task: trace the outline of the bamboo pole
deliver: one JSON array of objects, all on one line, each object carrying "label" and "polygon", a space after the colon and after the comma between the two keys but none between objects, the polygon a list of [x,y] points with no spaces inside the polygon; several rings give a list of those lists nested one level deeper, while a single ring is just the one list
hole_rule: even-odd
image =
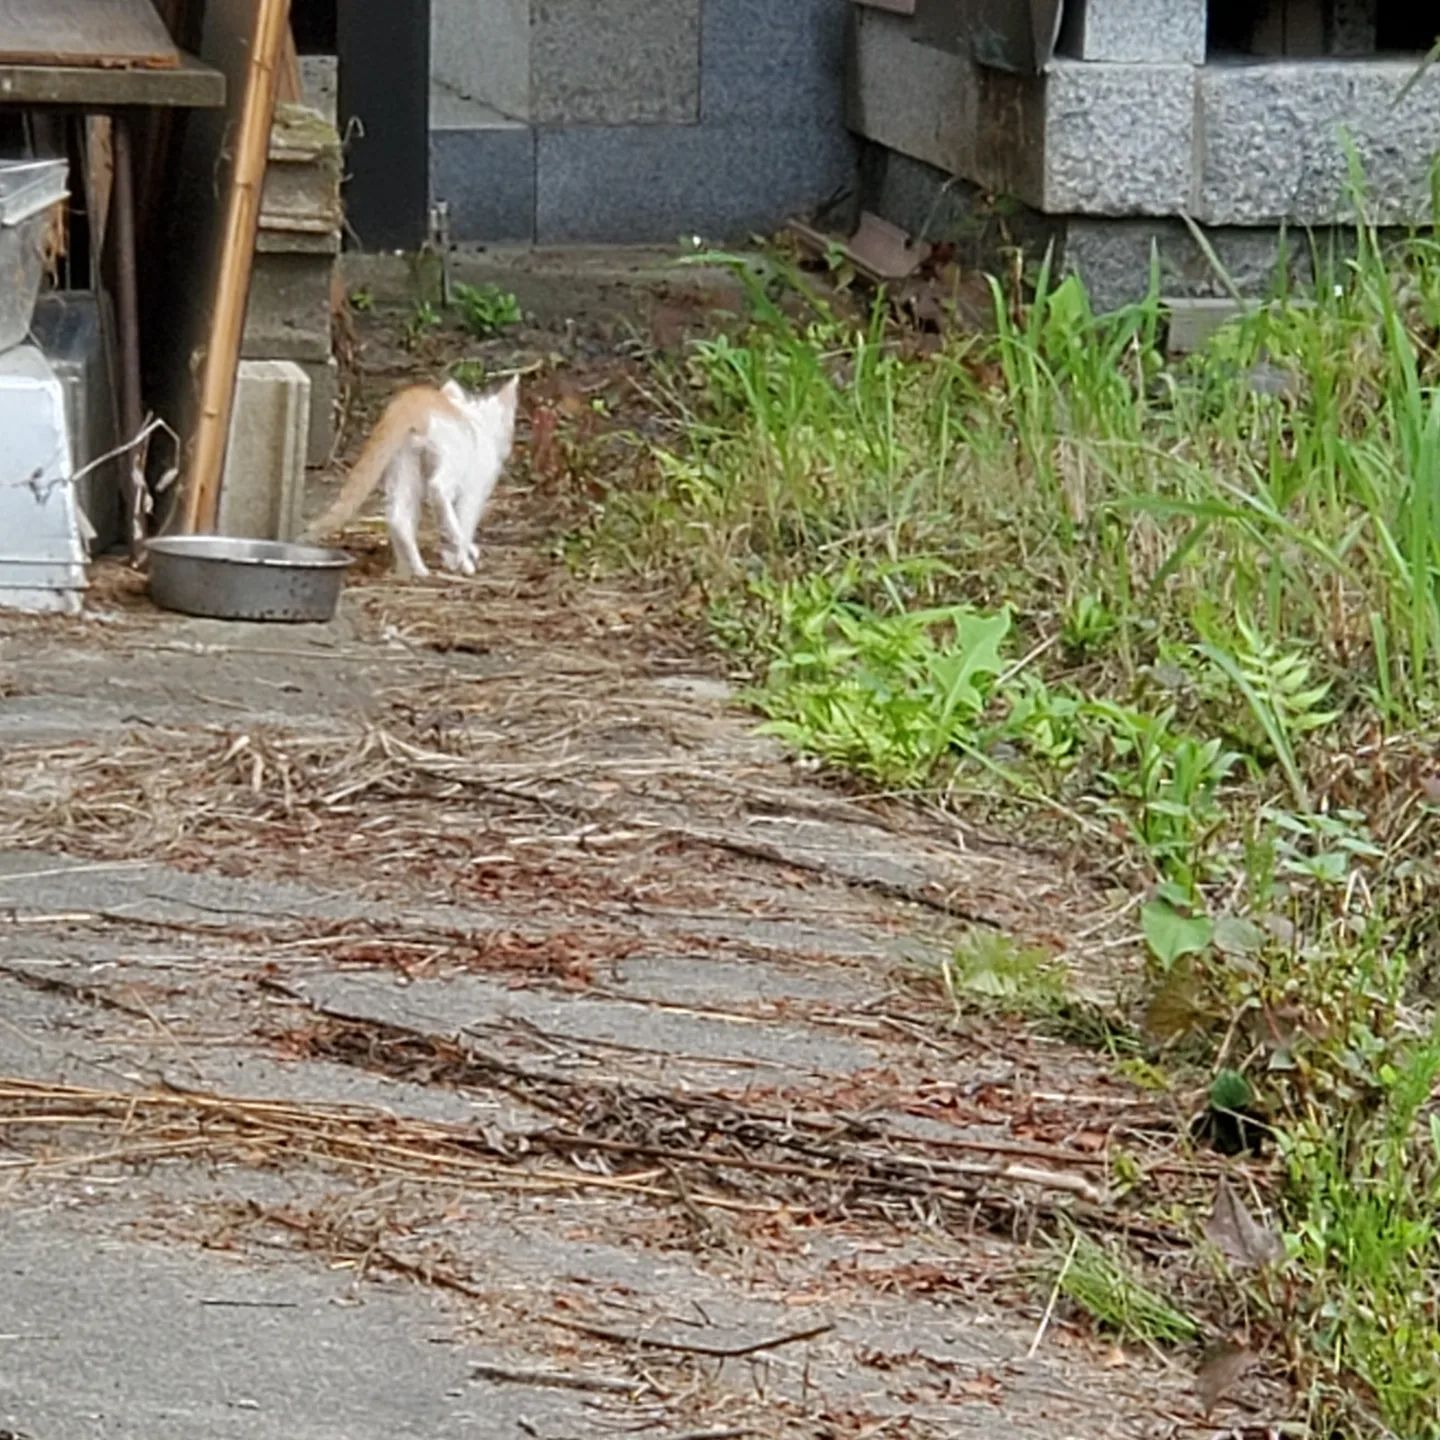
[{"label": "bamboo pole", "polygon": [[184,529],[190,533],[210,531],[215,524],[258,227],[261,194],[269,152],[280,57],[289,29],[289,0],[258,0],[250,45],[250,59],[234,151],[234,159],[212,316],[201,380],[200,407],[190,462],[184,510]]}]

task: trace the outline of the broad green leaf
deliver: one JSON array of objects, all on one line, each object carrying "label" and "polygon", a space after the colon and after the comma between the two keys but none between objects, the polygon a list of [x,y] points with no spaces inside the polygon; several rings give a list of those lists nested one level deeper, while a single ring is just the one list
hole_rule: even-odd
[{"label": "broad green leaf", "polygon": [[1203,952],[1210,945],[1215,928],[1207,916],[1183,916],[1164,900],[1154,900],[1142,909],[1142,929],[1149,949],[1164,968],[1170,969],[1181,956]]}]

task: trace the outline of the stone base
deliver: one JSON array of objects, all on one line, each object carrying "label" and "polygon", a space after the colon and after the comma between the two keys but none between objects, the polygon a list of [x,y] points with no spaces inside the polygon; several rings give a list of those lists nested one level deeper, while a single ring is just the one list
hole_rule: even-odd
[{"label": "stone base", "polygon": [[[1332,225],[1349,223],[1357,206],[1350,179],[1350,146],[1364,180],[1360,203],[1368,217],[1382,224],[1426,223],[1433,204],[1430,182],[1440,104],[1440,66],[1419,75],[1420,56],[1268,61],[1203,58],[1205,6],[1189,0],[1147,6],[1136,0],[1092,0],[1072,10],[1063,52],[1039,74],[1021,74],[976,64],[978,33],[954,48],[924,44],[923,5],[914,18],[865,8],[855,22],[846,115],[856,133],[1049,214],[1123,218],[1188,216],[1214,226]],[[972,26],[977,23],[966,7],[934,0],[936,7]],[[1152,10],[1166,13],[1147,29],[1139,16]]]},{"label": "stone base", "polygon": [[1264,297],[1280,285],[1306,292],[1316,280],[1313,260],[1318,256],[1322,267],[1341,264],[1353,247],[1353,232],[1342,229],[1322,230],[1309,234],[1272,227],[1206,227],[1203,232],[1226,274],[1223,278],[1183,221],[1109,221],[1069,216],[1059,225],[1057,253],[1064,269],[1082,277],[1096,310],[1110,310],[1142,298],[1148,289],[1152,252],[1159,255],[1161,297],[1222,299],[1231,295],[1227,279],[1243,297]]},{"label": "stone base", "polygon": [[[863,166],[862,204],[916,236],[955,244],[962,265],[1000,273],[1017,247],[1033,266],[1052,246],[1056,267],[1081,275],[1096,310],[1111,310],[1144,297],[1149,285],[1152,250],[1159,255],[1161,296],[1194,299],[1229,297],[1231,289],[1183,221],[1160,219],[1108,219],[1084,216],[1048,216],[1016,203],[999,204],[977,186],[958,181],[929,166],[878,146],[868,150]],[[1338,267],[1354,249],[1354,232],[1341,227],[1308,233],[1271,226],[1219,226],[1202,231],[1229,279],[1242,295],[1261,297],[1281,282],[1304,289],[1315,284],[1314,261]]]}]

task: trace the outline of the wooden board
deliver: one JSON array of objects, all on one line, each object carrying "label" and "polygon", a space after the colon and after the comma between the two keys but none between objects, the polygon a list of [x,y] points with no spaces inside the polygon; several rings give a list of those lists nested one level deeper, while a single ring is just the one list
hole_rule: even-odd
[{"label": "wooden board", "polygon": [[155,69],[173,68],[181,62],[179,50],[149,0],[0,0],[0,61],[26,64]]},{"label": "wooden board", "polygon": [[159,69],[21,64],[0,61],[0,104],[35,106],[62,105],[83,108],[133,107],[216,109],[226,104],[226,75],[185,55],[176,67]]}]

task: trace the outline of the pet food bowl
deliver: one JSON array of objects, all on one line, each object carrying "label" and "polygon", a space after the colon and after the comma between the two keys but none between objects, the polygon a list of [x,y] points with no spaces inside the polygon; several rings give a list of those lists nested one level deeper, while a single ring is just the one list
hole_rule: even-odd
[{"label": "pet food bowl", "polygon": [[351,556],[339,550],[263,540],[210,536],[156,538],[148,543],[151,599],[161,608],[200,617],[234,620],[324,623],[333,619]]}]

